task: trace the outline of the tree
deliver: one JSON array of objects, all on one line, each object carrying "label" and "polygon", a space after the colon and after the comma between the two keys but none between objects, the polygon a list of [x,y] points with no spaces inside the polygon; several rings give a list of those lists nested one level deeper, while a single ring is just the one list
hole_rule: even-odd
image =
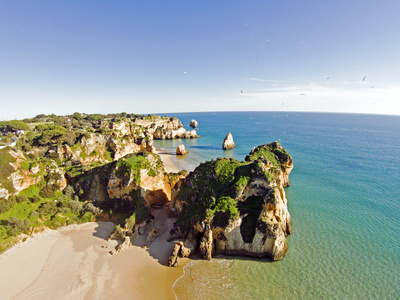
[{"label": "tree", "polygon": [[9,121],[0,121],[0,131],[4,132],[2,133],[10,132],[14,132],[18,130],[28,130],[29,128],[29,126],[25,123],[23,121],[17,120],[13,120]]}]

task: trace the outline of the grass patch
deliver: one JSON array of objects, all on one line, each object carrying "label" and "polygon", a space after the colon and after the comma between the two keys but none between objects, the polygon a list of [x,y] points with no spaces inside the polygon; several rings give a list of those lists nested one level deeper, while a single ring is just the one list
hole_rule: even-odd
[{"label": "grass patch", "polygon": [[116,167],[117,176],[122,177],[133,178],[135,183],[138,185],[140,184],[140,171],[143,169],[148,169],[147,175],[151,176],[155,176],[159,174],[161,169],[163,165],[160,157],[156,154],[145,152],[138,152],[140,153],[132,154],[128,155],[118,160]]}]

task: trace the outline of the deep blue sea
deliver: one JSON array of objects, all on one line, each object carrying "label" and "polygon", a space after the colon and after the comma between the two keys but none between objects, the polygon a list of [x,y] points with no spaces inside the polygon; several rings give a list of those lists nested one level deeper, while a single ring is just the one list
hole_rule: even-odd
[{"label": "deep blue sea", "polygon": [[[201,162],[219,157],[231,157],[241,160],[256,146],[278,140],[294,159],[294,168],[290,176],[290,187],[285,189],[292,221],[292,234],[288,236],[289,254],[279,262],[235,257],[221,257],[208,261],[192,260],[185,266],[185,275],[174,284],[174,291],[178,299],[400,299],[400,116],[316,113],[270,112],[218,112],[214,113],[179,113],[169,115],[178,117],[188,130],[191,118],[200,122],[197,131],[201,138],[190,140],[155,141],[156,146],[174,153],[178,144],[184,144],[189,153],[185,158],[174,157],[176,164],[191,171]],[[228,131],[232,133],[236,147],[232,150],[222,151],[222,142]]]}]

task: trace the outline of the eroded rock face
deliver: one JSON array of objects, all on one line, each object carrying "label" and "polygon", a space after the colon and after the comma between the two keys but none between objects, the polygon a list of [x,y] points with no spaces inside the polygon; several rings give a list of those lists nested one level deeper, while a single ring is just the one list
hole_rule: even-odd
[{"label": "eroded rock face", "polygon": [[156,237],[158,236],[159,232],[159,228],[158,228],[154,226],[150,228],[148,234],[146,241],[145,247],[149,247]]},{"label": "eroded rock face", "polygon": [[186,131],[182,124],[178,118],[163,117],[157,116],[149,116],[147,117],[137,118],[134,122],[134,124],[139,126],[146,127],[148,132],[153,135],[154,139],[167,139],[190,138],[199,138],[195,130]]},{"label": "eroded rock face", "polygon": [[230,131],[225,138],[222,145],[223,149],[226,150],[233,149],[235,146],[235,144],[233,140],[233,137]]},{"label": "eroded rock face", "polygon": [[[170,234],[172,238],[185,238],[191,245],[198,244],[202,258],[209,259],[215,254],[240,255],[256,257],[267,257],[273,260],[283,259],[288,250],[286,237],[291,231],[291,218],[287,208],[287,200],[285,194],[284,187],[289,185],[288,176],[293,167],[293,160],[286,151],[278,142],[257,147],[247,156],[245,161],[239,162],[233,159],[219,159],[204,163],[199,166],[185,178],[181,184],[175,186],[171,206],[178,218]],[[186,247],[188,255],[193,251]]]},{"label": "eroded rock face", "polygon": [[[158,155],[151,153],[146,153],[146,162],[141,169],[126,169],[126,165],[122,163],[119,165],[117,162],[109,177],[107,187],[107,191],[110,198],[119,198],[124,195],[128,195],[132,190],[139,190],[149,207],[155,205],[162,205],[170,201],[171,195],[171,185],[166,177],[162,163]],[[141,161],[142,156],[138,155],[129,155],[120,160],[122,162],[130,160],[135,168],[137,163]]]}]

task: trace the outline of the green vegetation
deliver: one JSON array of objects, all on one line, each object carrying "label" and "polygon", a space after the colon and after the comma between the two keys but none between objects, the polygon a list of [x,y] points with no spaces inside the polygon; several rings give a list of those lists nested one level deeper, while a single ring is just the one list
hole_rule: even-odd
[{"label": "green vegetation", "polygon": [[[143,116],[125,113],[104,115],[98,114],[86,114],[77,112],[68,116],[45,115],[41,114],[29,119],[0,122],[0,141],[2,146],[11,146],[0,149],[0,187],[4,198],[0,198],[0,252],[9,247],[18,240],[18,235],[22,233],[29,234],[47,227],[51,228],[103,218],[118,223],[129,232],[133,230],[135,224],[147,221],[152,218],[149,208],[139,192],[134,192],[130,195],[124,195],[119,199],[106,199],[100,203],[92,192],[100,185],[101,189],[113,170],[117,172],[117,176],[128,178],[139,184],[141,170],[146,170],[148,176],[164,175],[163,163],[157,154],[145,152],[128,155],[115,162],[115,154],[123,152],[125,146],[133,143],[143,146],[143,141],[148,141],[152,138],[148,133],[149,126],[155,127],[159,119],[166,122],[178,119],[153,115]],[[215,216],[221,219],[221,214],[235,215],[230,206],[215,203]],[[15,178],[26,184],[33,184],[18,194],[16,182],[14,187],[9,176],[15,173]],[[225,171],[226,167],[221,167],[222,181],[229,181],[232,176],[232,171]],[[183,175],[187,175],[186,171],[164,177],[172,183]],[[65,178],[69,185],[64,191],[60,190]],[[121,129],[121,121],[129,127]],[[134,122],[142,123],[148,125],[138,125]]]},{"label": "green vegetation", "polygon": [[131,154],[124,157],[119,160],[118,159],[116,171],[119,177],[127,177],[128,179],[133,178],[135,183],[139,186],[140,180],[140,171],[143,169],[148,169],[147,175],[152,176],[157,176],[160,172],[163,165],[160,157],[156,154],[148,152],[138,152],[140,153]]},{"label": "green vegetation", "polygon": [[54,198],[42,198],[39,195],[42,190],[39,185],[32,185],[28,189],[22,190],[18,196],[10,198],[6,201],[0,199],[0,203],[14,201],[14,205],[5,211],[0,211],[0,253],[14,244],[19,239],[13,238],[22,233],[28,234],[34,231],[38,228],[48,227],[54,229],[66,225],[83,223],[94,220],[95,214],[99,214],[101,210],[89,203],[84,206],[84,203],[79,201],[71,186],[65,189],[65,193],[56,193]]},{"label": "green vegetation", "polygon": [[275,142],[273,143],[267,144],[259,146],[252,150],[250,154],[246,156],[246,161],[252,161],[259,160],[268,161],[272,163],[274,167],[279,170],[283,167],[283,163],[291,161],[290,155],[286,152],[285,148],[282,148],[279,143]]},{"label": "green vegetation", "polygon": [[[255,148],[246,158],[242,163],[234,159],[224,159],[220,158],[200,164],[194,171],[187,176],[185,183],[181,188],[179,192],[179,200],[184,203],[184,207],[178,218],[178,224],[184,228],[188,229],[190,225],[200,221],[205,221],[215,227],[219,226],[223,227],[228,225],[230,220],[237,219],[239,215],[243,216],[243,221],[241,227],[241,232],[245,242],[251,242],[255,233],[255,229],[264,201],[262,196],[250,197],[245,202],[238,202],[234,199],[241,196],[244,188],[250,184],[252,180],[260,179],[271,183],[276,179],[285,167],[285,164],[291,165],[291,158],[287,153],[285,149],[281,147],[279,143],[273,143]],[[272,192],[269,201],[274,201],[274,196]]]},{"label": "green vegetation", "polygon": [[13,193],[15,190],[10,181],[8,178],[14,171],[14,169],[11,164],[15,163],[16,159],[10,154],[10,149],[6,148],[0,149],[0,187],[5,188],[9,193]]},{"label": "green vegetation", "polygon": [[28,130],[29,128],[29,127],[25,122],[18,120],[12,120],[10,121],[0,121],[0,131],[3,132],[14,132],[18,130]]}]

